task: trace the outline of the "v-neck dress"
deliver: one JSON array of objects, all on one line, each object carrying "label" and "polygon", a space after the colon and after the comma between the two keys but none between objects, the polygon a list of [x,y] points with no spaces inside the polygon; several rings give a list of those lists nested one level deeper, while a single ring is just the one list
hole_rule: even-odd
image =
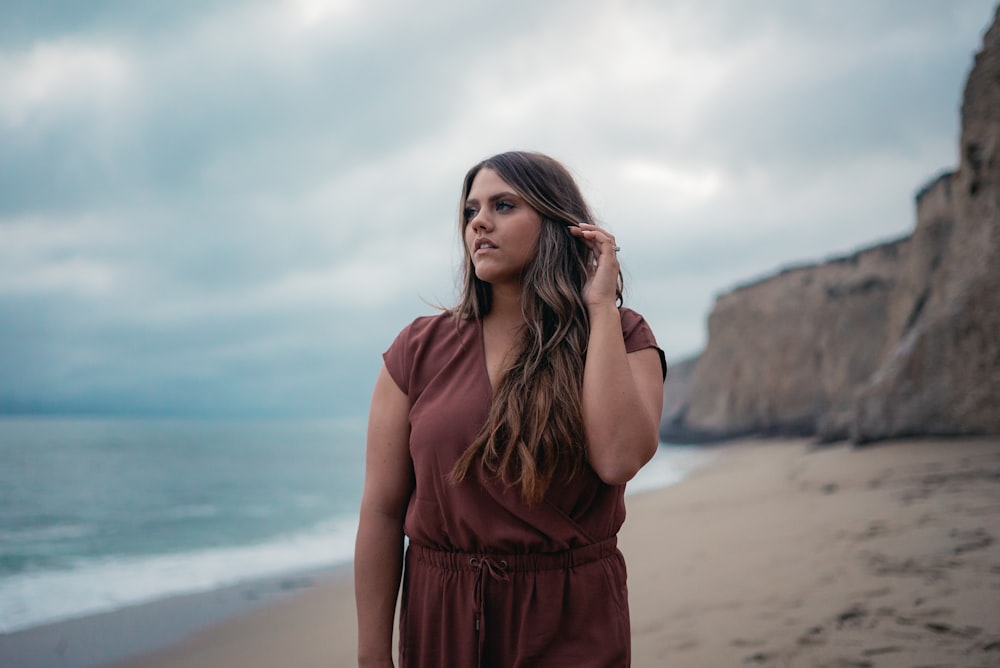
[{"label": "v-neck dress", "polygon": [[[455,463],[474,440],[485,422],[492,393],[479,322],[458,322],[450,313],[416,319],[401,332],[383,356],[387,371],[409,399],[410,449],[416,483],[405,514],[404,531],[408,539],[401,603],[399,650],[401,668],[459,668],[478,666],[510,668],[546,667],[603,668],[630,665],[630,637],[625,564],[615,539],[625,517],[624,485],[608,486],[587,466],[570,479],[559,471],[544,500],[528,506],[518,493],[475,466],[464,482],[454,486],[447,478]],[[627,352],[658,347],[650,327],[636,311],[620,308],[622,328]]]}]

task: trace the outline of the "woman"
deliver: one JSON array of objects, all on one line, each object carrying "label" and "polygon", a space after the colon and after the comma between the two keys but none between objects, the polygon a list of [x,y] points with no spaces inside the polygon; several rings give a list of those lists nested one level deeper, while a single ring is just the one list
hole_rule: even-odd
[{"label": "woman", "polygon": [[458,307],[437,316],[418,318],[401,332],[387,352],[374,389],[369,420],[365,483],[355,555],[360,666],[390,666],[394,611],[404,566],[403,537],[408,536],[400,611],[399,660],[403,668],[486,666],[605,667],[630,665],[630,640],[625,565],[615,539],[624,519],[624,486],[655,453],[666,365],[647,324],[637,313],[620,307],[622,285],[615,237],[597,226],[573,178],[561,164],[542,154],[517,152],[497,155],[473,167],[464,178],[460,209],[466,261],[463,293]]}]

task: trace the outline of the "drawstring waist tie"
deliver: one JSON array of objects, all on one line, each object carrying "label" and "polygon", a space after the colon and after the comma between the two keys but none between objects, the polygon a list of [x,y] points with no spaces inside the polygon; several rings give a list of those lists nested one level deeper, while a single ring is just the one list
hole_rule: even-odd
[{"label": "drawstring waist tie", "polygon": [[565,551],[521,554],[487,554],[440,550],[415,543],[411,541],[408,548],[410,556],[430,566],[446,571],[475,573],[475,581],[473,589],[473,603],[474,626],[478,639],[481,657],[485,634],[480,631],[485,625],[485,595],[488,580],[498,583],[510,582],[511,574],[522,572],[534,572],[554,570],[567,570],[603,559],[617,554],[617,537],[612,537],[599,542]]},{"label": "drawstring waist tie", "polygon": [[602,541],[564,551],[517,554],[500,554],[472,553],[437,549],[417,543],[411,540],[408,547],[414,557],[427,564],[443,570],[458,571],[481,568],[483,561],[488,561],[491,566],[507,573],[570,569],[617,554],[617,537],[613,536]]}]

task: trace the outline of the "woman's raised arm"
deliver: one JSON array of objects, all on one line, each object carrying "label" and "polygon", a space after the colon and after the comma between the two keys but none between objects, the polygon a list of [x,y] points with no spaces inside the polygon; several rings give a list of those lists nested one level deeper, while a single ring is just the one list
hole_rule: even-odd
[{"label": "woman's raised arm", "polygon": [[658,351],[652,348],[626,353],[616,301],[620,267],[617,257],[618,250],[614,237],[606,230],[591,223],[569,228],[570,233],[584,241],[594,254],[594,264],[584,290],[584,299],[588,309],[590,332],[581,399],[590,465],[606,484],[624,484],[655,454],[658,444],[658,429],[663,397],[663,377]]},{"label": "woman's raised arm", "polygon": [[613,304],[602,308],[590,307],[591,330],[581,398],[583,418],[588,442],[588,459],[600,478],[607,484],[625,484],[654,455],[658,446],[658,431],[663,395],[663,375],[658,351],[652,348],[626,353],[618,310]]}]

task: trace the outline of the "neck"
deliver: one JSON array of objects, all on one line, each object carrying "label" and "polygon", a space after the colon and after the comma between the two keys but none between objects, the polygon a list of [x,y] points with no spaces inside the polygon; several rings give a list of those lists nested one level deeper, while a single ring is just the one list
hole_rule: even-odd
[{"label": "neck", "polygon": [[519,286],[506,286],[494,285],[492,291],[492,301],[490,310],[484,319],[497,324],[516,326],[523,324],[524,320],[521,308],[521,291]]}]

